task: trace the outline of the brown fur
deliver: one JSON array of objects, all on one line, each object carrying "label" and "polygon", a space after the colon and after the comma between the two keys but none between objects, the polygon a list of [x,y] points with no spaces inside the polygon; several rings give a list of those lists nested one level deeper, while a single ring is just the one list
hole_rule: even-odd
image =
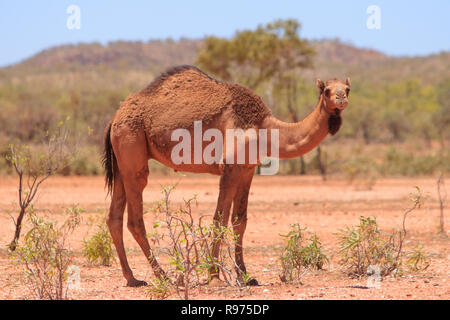
[{"label": "brown fur", "polygon": [[328,120],[328,126],[329,132],[331,135],[335,135],[339,130],[342,124],[342,119],[337,109],[335,112],[335,114],[331,114]]},{"label": "brown fur", "polygon": [[246,88],[236,84],[230,84],[232,85],[227,85],[232,95],[233,107],[235,122],[236,127],[245,129],[253,126],[258,124],[267,116],[271,114],[270,109],[268,109],[260,97],[255,94],[250,90]]},{"label": "brown fur", "polygon": [[116,117],[115,126],[126,125],[135,130],[144,128],[148,137],[157,136],[163,133],[180,128],[190,129],[194,122],[200,120],[207,124],[227,106],[232,106],[234,111],[233,116],[237,128],[246,128],[259,124],[266,116],[271,114],[270,110],[266,107],[261,98],[246,88],[239,85],[220,82],[210,77],[194,66],[181,66],[169,70],[157,78],[143,90],[134,94],[130,94],[126,100],[121,103],[121,107]]}]

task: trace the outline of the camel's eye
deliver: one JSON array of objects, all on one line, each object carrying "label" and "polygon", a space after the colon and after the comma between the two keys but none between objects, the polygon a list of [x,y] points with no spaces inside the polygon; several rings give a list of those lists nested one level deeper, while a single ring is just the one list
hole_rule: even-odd
[{"label": "camel's eye", "polygon": [[324,92],[327,97],[331,96],[330,95],[330,89],[328,88],[326,88]]},{"label": "camel's eye", "polygon": [[350,92],[350,88],[347,88],[346,91],[346,95],[348,96]]}]

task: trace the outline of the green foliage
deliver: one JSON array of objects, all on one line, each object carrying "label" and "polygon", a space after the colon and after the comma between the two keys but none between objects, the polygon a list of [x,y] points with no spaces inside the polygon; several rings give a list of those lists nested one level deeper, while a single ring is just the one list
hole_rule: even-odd
[{"label": "green foliage", "polygon": [[29,221],[32,227],[27,233],[24,238],[23,244],[10,254],[10,257],[17,266],[21,269],[24,283],[28,287],[33,298],[40,299],[60,300],[67,298],[67,287],[68,267],[72,263],[71,252],[66,243],[68,235],[71,234],[80,222],[79,210],[75,208],[71,208],[66,211],[68,217],[64,223],[59,227],[54,223],[37,216],[32,211],[29,216]]},{"label": "green foliage", "polygon": [[[446,150],[429,150],[425,143],[417,143],[411,142],[394,145],[380,144],[355,144],[347,140],[341,143],[336,141],[321,145],[322,153],[321,159],[323,164],[326,168],[329,175],[337,175],[343,177],[355,186],[356,189],[369,190],[375,185],[376,181],[379,177],[400,176],[408,176],[435,175],[440,172],[450,172],[450,152]],[[280,159],[280,174],[298,174],[300,171],[300,162],[298,158],[292,159]],[[320,174],[317,153],[315,150],[304,156],[305,165],[307,174]],[[414,152],[410,151],[414,148]]]},{"label": "green foliage", "polygon": [[16,220],[14,220],[15,226],[15,230],[14,237],[9,247],[10,250],[15,250],[19,240],[23,218],[34,199],[41,185],[47,178],[56,173],[60,169],[65,167],[73,161],[75,146],[70,146],[68,142],[68,132],[64,122],[60,121],[53,133],[46,131],[45,136],[44,145],[34,148],[27,145],[19,145],[10,144],[6,159],[14,169],[18,177],[18,196],[20,211]]},{"label": "green foliage", "polygon": [[407,153],[396,150],[394,147],[390,147],[386,152],[383,160],[379,168],[380,174],[385,175],[402,175],[407,176],[426,175],[430,175],[440,170],[444,170],[448,171],[450,168],[449,164],[450,156],[449,152],[444,153],[444,152],[434,155],[430,154],[423,155],[415,153]]},{"label": "green foliage", "polygon": [[[162,187],[163,198],[155,207],[154,212],[158,219],[154,221],[153,230],[147,236],[155,243],[159,249],[155,251],[153,255],[163,254],[168,258],[169,268],[167,273],[171,278],[170,282],[179,296],[182,297],[179,288],[183,287],[184,293],[183,298],[188,300],[190,289],[199,285],[204,278],[209,276],[209,271],[214,270],[221,273],[225,281],[230,285],[235,281],[242,286],[243,280],[233,274],[232,268],[236,266],[234,259],[232,248],[237,239],[231,228],[224,226],[217,226],[213,223],[205,225],[204,220],[207,216],[203,215],[195,220],[192,210],[192,205],[196,203],[196,196],[184,201],[177,209],[173,209],[170,203],[170,195],[177,185]],[[161,292],[169,283],[156,282],[151,290],[151,296],[155,294],[154,290]],[[212,248],[214,243],[222,243],[218,260],[212,256]]]},{"label": "green foliage", "polygon": [[291,71],[296,68],[312,67],[312,58],[314,51],[306,40],[299,39],[298,32],[301,24],[295,20],[278,20],[263,26],[258,26],[256,30],[249,30],[237,31],[234,37],[229,40],[215,37],[206,37],[203,49],[199,52],[196,63],[206,71],[214,74],[225,80],[234,80],[254,89],[269,79],[287,71]]},{"label": "green foliage", "polygon": [[[349,144],[381,144],[396,147],[405,142],[426,142],[428,147],[413,164],[412,170],[404,163],[381,165],[389,159],[376,159],[381,173],[387,175],[431,174],[438,158],[435,141],[439,142],[441,150],[445,150],[450,140],[450,97],[450,54],[446,52],[426,57],[406,58],[389,57],[377,52],[355,48],[337,40],[307,42],[299,36],[300,24],[294,20],[280,20],[249,30],[238,31],[231,39],[209,37],[204,40],[158,40],[146,42],[114,42],[104,45],[97,43],[61,46],[49,49],[17,65],[0,70],[0,156],[0,173],[12,173],[13,169],[4,158],[10,144],[28,145],[32,148],[39,148],[45,145],[45,131],[55,129],[59,119],[71,118],[69,129],[74,135],[81,137],[77,147],[80,155],[61,174],[98,174],[102,172],[98,154],[102,146],[104,129],[123,99],[131,92],[142,89],[159,73],[170,66],[193,63],[221,79],[230,80],[249,87],[260,94],[275,116],[286,121],[300,120],[310,112],[317,101],[317,90],[314,84],[314,77],[319,76],[324,80],[334,77],[350,76],[353,80],[349,106],[343,113],[344,124],[337,136],[324,140],[343,148]],[[283,173],[298,173],[298,160],[285,160],[290,165]],[[449,171],[448,156],[444,154],[441,160],[445,171]],[[409,161],[412,154],[417,157],[414,145],[402,161]],[[312,162],[306,173],[317,173]],[[339,173],[340,166],[328,166],[331,170]],[[314,64],[314,71],[308,68]]]},{"label": "green foliage", "polygon": [[281,261],[282,271],[280,278],[283,282],[290,282],[299,281],[305,272],[310,269],[314,269],[318,270],[322,269],[325,262],[329,262],[328,257],[323,253],[321,244],[315,233],[310,238],[306,239],[307,243],[305,243],[305,239],[303,233],[307,228],[302,229],[298,223],[296,223],[291,225],[291,229],[289,233],[285,235],[281,235],[287,243],[280,258]]},{"label": "green foliage", "polygon": [[401,264],[399,253],[399,246],[395,240],[399,236],[396,232],[391,235],[385,235],[380,231],[375,218],[360,216],[360,225],[350,227],[340,231],[338,235],[340,247],[339,253],[341,265],[345,268],[350,276],[356,276],[361,277],[367,275],[368,268],[371,266],[378,266],[380,269],[380,275],[384,276],[399,268]]},{"label": "green foliage", "polygon": [[103,174],[103,170],[100,159],[100,155],[99,148],[92,146],[87,145],[78,149],[77,152],[76,157],[70,165],[64,168],[59,172],[63,175],[99,175]]},{"label": "green foliage", "polygon": [[410,252],[406,254],[406,264],[410,271],[421,271],[425,270],[429,267],[430,263],[429,258],[428,260],[428,255],[424,252],[423,247],[420,243]]},{"label": "green foliage", "polygon": [[152,300],[163,300],[167,299],[170,295],[172,286],[170,280],[168,279],[155,278],[150,281],[149,285],[146,289],[146,295]]},{"label": "green foliage", "polygon": [[42,136],[41,144],[37,145],[20,144],[9,144],[9,149],[5,157],[19,176],[29,177],[31,178],[43,176],[48,176],[53,174],[69,165],[74,159],[76,147],[69,140],[69,132],[66,122],[60,121],[52,131],[46,130],[45,132],[41,132]]},{"label": "green foliage", "polygon": [[94,264],[99,264],[105,266],[110,266],[115,260],[113,246],[113,242],[108,229],[106,223],[102,223],[97,226],[97,232],[88,239],[83,239],[83,246],[82,253],[89,263]]},{"label": "green foliage", "polygon": [[[359,225],[346,228],[338,233],[340,248],[339,252],[340,262],[350,276],[354,276],[361,277],[367,275],[369,270],[375,267],[379,270],[379,275],[382,277],[388,275],[393,272],[401,273],[402,269],[404,254],[403,246],[407,233],[405,224],[407,215],[416,209],[420,208],[424,203],[422,191],[416,185],[416,193],[411,194],[411,198],[412,206],[403,213],[402,231],[395,231],[389,234],[384,233],[379,229],[375,216],[374,218],[361,216]],[[407,259],[406,263],[410,269],[415,271],[427,269],[429,263],[423,250],[422,246],[418,246],[411,252],[407,253]]]}]

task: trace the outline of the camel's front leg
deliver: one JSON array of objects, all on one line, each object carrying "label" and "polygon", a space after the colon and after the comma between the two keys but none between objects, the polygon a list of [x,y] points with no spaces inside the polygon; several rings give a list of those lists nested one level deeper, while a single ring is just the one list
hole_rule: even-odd
[{"label": "camel's front leg", "polygon": [[258,284],[257,280],[253,278],[244,279],[243,275],[247,272],[246,269],[243,256],[243,239],[247,224],[247,210],[249,193],[252,180],[254,173],[254,168],[247,168],[246,170],[242,170],[237,191],[234,197],[233,204],[233,213],[231,219],[234,233],[237,237],[237,241],[235,247],[236,271],[241,282],[250,285],[257,286]]},{"label": "camel's front leg", "polygon": [[[230,166],[225,166],[223,175],[221,176],[220,183],[220,188],[219,195],[214,217],[214,225],[216,229],[220,228],[227,225],[229,220],[230,210],[232,204],[233,198],[236,192],[236,176],[237,168]],[[221,241],[220,237],[213,239],[212,248],[212,258],[216,261],[218,260],[219,256]],[[216,265],[209,269],[210,280],[218,280],[219,276],[219,270]]]}]

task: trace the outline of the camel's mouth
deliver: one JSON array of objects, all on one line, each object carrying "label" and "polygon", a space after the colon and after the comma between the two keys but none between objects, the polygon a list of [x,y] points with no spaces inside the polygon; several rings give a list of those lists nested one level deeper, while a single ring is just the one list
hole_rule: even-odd
[{"label": "camel's mouth", "polygon": [[335,104],[335,109],[341,111],[345,109],[347,107],[348,103],[349,102],[341,102],[337,104]]}]

